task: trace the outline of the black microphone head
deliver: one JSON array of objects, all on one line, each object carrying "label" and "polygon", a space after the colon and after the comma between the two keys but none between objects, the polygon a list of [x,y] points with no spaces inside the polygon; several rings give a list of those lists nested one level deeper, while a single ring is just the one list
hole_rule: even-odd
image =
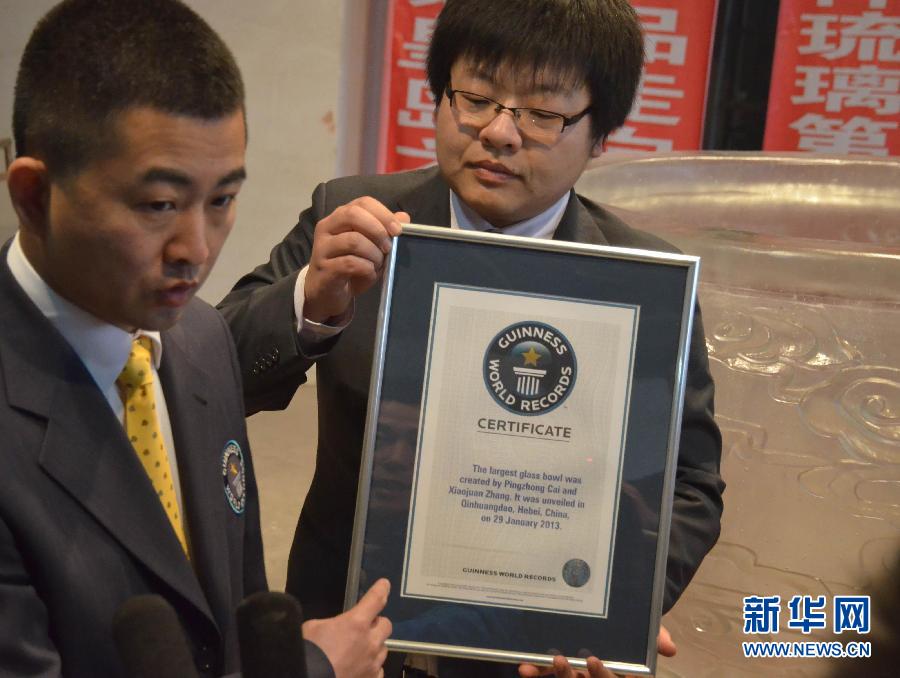
[{"label": "black microphone head", "polygon": [[290,594],[275,592],[259,592],[246,597],[237,607],[237,620],[243,678],[306,678],[306,671],[302,631],[302,612],[299,604]]},{"label": "black microphone head", "polygon": [[172,677],[197,678],[198,674],[180,622],[172,606],[159,595],[148,594],[129,598],[118,610],[113,620],[113,637],[128,676],[135,678],[155,678]]}]

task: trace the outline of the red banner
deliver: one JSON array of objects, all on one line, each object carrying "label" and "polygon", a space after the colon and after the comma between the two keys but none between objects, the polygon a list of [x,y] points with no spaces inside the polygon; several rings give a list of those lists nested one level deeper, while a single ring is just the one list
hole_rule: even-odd
[{"label": "red banner", "polygon": [[609,137],[608,148],[648,151],[696,150],[701,148],[710,61],[716,20],[717,0],[631,0],[641,19],[645,33],[646,62],[637,98],[625,125]]},{"label": "red banner", "polygon": [[445,0],[390,0],[382,87],[381,133],[379,141],[378,171],[382,173],[413,169],[431,164],[435,161],[435,148],[433,119],[434,101],[427,83],[425,62],[434,22]]},{"label": "red banner", "polygon": [[900,54],[897,43],[900,32],[900,0],[781,0],[776,47],[770,91],[763,150],[784,151],[800,150],[835,154],[900,155]]},{"label": "red banner", "polygon": [[[647,60],[637,100],[625,126],[609,138],[609,147],[614,148],[648,150],[695,150],[700,148],[712,41],[714,32],[717,0],[632,0],[644,26]],[[425,58],[435,19],[443,4],[443,0],[390,0],[382,88],[381,132],[379,141],[378,172],[390,172],[417,168],[434,162],[433,100],[425,76]]]}]

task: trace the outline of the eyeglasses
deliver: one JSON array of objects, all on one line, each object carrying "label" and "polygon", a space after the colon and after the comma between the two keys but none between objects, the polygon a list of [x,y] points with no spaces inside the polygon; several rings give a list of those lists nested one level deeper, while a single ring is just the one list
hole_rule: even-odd
[{"label": "eyeglasses", "polygon": [[548,144],[555,143],[565,128],[578,122],[590,111],[590,106],[572,116],[566,116],[558,113],[535,108],[506,106],[486,96],[462,90],[454,90],[448,85],[446,92],[450,105],[458,111],[461,123],[478,127],[484,127],[491,123],[504,109],[511,113],[520,132],[524,135],[538,142]]}]

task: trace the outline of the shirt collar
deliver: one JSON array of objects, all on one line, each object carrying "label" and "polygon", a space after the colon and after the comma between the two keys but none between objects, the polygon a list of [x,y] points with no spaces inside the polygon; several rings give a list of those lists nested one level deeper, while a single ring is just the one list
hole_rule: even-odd
[{"label": "shirt collar", "polygon": [[128,358],[133,339],[143,335],[151,340],[154,365],[158,370],[162,355],[162,344],[159,332],[140,330],[130,333],[99,319],[68,301],[52,290],[35,270],[24,254],[17,233],[8,251],[7,262],[13,276],[28,297],[57,329],[76,352],[100,389],[105,392],[113,385]]},{"label": "shirt collar", "polygon": [[[545,211],[531,218],[506,227],[500,230],[503,234],[548,239],[552,238],[561,221],[572,192],[567,192],[555,203]],[[498,230],[469,207],[451,189],[450,194],[450,202],[451,228],[483,231]]]}]

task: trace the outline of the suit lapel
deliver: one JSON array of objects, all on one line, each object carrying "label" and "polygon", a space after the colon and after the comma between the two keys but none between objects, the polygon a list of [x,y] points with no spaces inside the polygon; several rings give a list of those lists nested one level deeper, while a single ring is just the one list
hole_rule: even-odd
[{"label": "suit lapel", "polygon": [[208,374],[189,358],[188,337],[177,327],[163,334],[163,350],[160,377],[165,391],[178,461],[179,474],[193,565],[213,612],[219,618],[228,613],[232,597],[228,577],[222,575],[230,561],[227,533],[224,527],[228,521],[220,458],[226,442],[216,425],[224,420],[216,409],[214,387]]},{"label": "suit lapel", "polygon": [[49,418],[40,460],[42,467],[74,497],[135,557],[198,609],[209,615],[208,607],[195,575],[178,542],[148,478],[122,428],[88,374],[82,379],[60,381],[54,393],[52,413]]},{"label": "suit lapel", "polygon": [[398,209],[407,212],[415,223],[422,225],[441,226],[449,226],[450,220],[449,187],[440,175],[438,168],[434,167],[426,170],[427,176],[424,181],[400,195],[397,200]]},{"label": "suit lapel", "polygon": [[608,241],[599,227],[596,221],[581,202],[573,189],[570,193],[570,199],[553,239],[574,242],[602,245],[609,245]]},{"label": "suit lapel", "polygon": [[93,516],[128,552],[180,595],[210,617],[209,610],[195,575],[183,553],[144,470],[113,411],[77,355],[56,329],[29,300],[13,278],[6,263],[5,248],[0,253],[0,322],[4,328],[1,361],[8,389],[9,401],[11,405],[46,420],[45,436],[36,462]]}]

